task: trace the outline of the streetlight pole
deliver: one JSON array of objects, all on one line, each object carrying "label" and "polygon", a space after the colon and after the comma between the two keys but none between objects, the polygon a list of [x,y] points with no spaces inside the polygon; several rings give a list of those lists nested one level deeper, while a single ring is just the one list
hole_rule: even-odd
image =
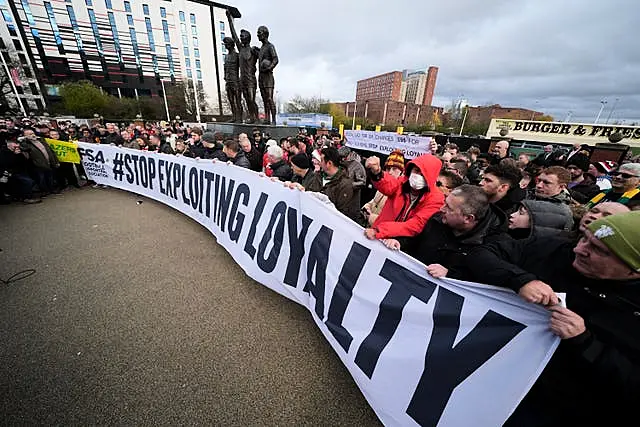
[{"label": "streetlight pole", "polygon": [[619,98],[616,98],[614,103],[610,111],[606,120],[605,124],[608,124],[611,117],[616,107],[619,100]]},{"label": "streetlight pole", "polygon": [[201,122],[200,111],[199,102],[198,97],[199,99],[198,92],[198,86],[197,88],[198,83],[196,80],[192,80],[194,88],[195,107],[196,111],[196,119],[199,125]]},{"label": "streetlight pole", "polygon": [[598,124],[597,123],[602,113],[604,108],[607,103],[606,99],[601,101],[601,107],[595,119],[594,124]]},{"label": "streetlight pole", "polygon": [[164,81],[162,78],[160,79],[163,92],[163,95],[166,113],[167,117],[167,121],[169,122],[171,121],[169,111],[167,100],[166,92],[164,82]]},{"label": "streetlight pole", "polygon": [[462,122],[460,130],[460,136],[462,136],[464,127],[468,112],[468,108],[466,107],[465,106],[465,111]]},{"label": "streetlight pole", "polygon": [[534,112],[533,110],[530,121],[534,121],[533,120],[535,116],[536,111],[535,110],[536,110],[539,103],[540,102],[536,100],[535,103],[534,108]]}]

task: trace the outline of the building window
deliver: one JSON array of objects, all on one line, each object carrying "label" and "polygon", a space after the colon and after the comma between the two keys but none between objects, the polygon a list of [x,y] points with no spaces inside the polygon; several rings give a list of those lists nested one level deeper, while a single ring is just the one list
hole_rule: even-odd
[{"label": "building window", "polygon": [[8,52],[4,51],[6,52],[2,52],[2,55],[5,61],[5,62],[10,63],[11,61],[11,59],[8,53]]},{"label": "building window", "polygon": [[101,56],[105,55],[104,54],[98,27],[95,15],[93,9],[89,9],[88,11],[89,17],[91,24],[94,37],[96,42],[96,46],[98,51]]},{"label": "building window", "polygon": [[168,43],[170,42],[170,35],[169,31],[168,24],[167,20],[163,20],[162,22],[164,38],[165,42]]},{"label": "building window", "polygon": [[182,41],[183,45],[188,45],[188,37],[185,35],[182,36]]},{"label": "building window", "polygon": [[186,72],[187,76],[187,77],[191,79],[193,77],[191,69],[187,68]]},{"label": "building window", "polygon": [[22,51],[22,47],[20,41],[16,39],[12,39],[14,46],[17,51]]},{"label": "building window", "polygon": [[196,60],[195,62],[197,70],[198,69],[202,68],[201,67],[201,62],[200,60]]},{"label": "building window", "polygon": [[[37,25],[34,18],[29,4],[27,0],[22,0],[22,4],[24,12],[30,27],[32,35],[37,39],[35,44],[41,43],[39,33],[37,29]],[[16,34],[11,34],[14,35]]]},{"label": "building window", "polygon": [[188,47],[184,47],[183,50],[185,58],[186,57],[190,56],[189,48]]},{"label": "building window", "polygon": [[201,70],[196,70],[197,79],[200,80],[202,79],[202,74]]},{"label": "building window", "polygon": [[181,29],[181,33],[184,34],[188,33],[187,32],[186,24],[185,23],[181,23],[180,25]]},{"label": "building window", "polygon": [[132,15],[127,15],[127,21],[129,26],[134,26],[134,21]]},{"label": "building window", "polygon": [[85,0],[86,5],[90,7],[94,6],[93,5],[92,0]]},{"label": "building window", "polygon": [[179,18],[181,22],[185,22],[185,13],[183,11],[179,11]]},{"label": "building window", "polygon": [[195,47],[199,47],[199,42],[197,37],[193,37],[192,40],[193,46]]},{"label": "building window", "polygon": [[35,99],[35,102],[37,109],[41,111],[44,110],[44,105],[41,100],[42,99]]},{"label": "building window", "polygon": [[159,73],[158,63],[157,56],[156,54],[152,54],[152,59],[154,71],[154,72],[157,76]]},{"label": "building window", "polygon": [[74,34],[79,52],[83,52],[83,44],[75,13],[71,4],[66,6],[67,11]]},{"label": "building window", "polygon": [[23,68],[23,72],[25,76],[25,77],[30,78],[34,77],[33,76],[33,75],[30,68],[28,66],[24,66]]},{"label": "building window", "polygon": [[166,52],[169,65],[170,74],[171,78],[175,76],[175,72],[173,59],[171,46],[170,44],[166,44]]},{"label": "building window", "polygon": [[136,32],[134,28],[130,28],[129,33],[130,31],[130,36],[133,49],[136,60],[137,67],[140,68],[141,64],[140,63],[140,58],[137,40],[137,37]]},{"label": "building window", "polygon": [[114,44],[118,58],[119,62],[123,62],[122,60],[122,56],[120,43],[119,38],[118,31],[114,15],[114,13],[110,11],[108,13],[108,17],[110,24],[114,41]]},{"label": "building window", "polygon": [[124,4],[125,12],[130,13],[131,13],[131,5],[129,1],[124,1]]},{"label": "building window", "polygon": [[200,56],[200,54],[199,49],[195,48],[194,49],[194,56],[197,58],[201,57]]},{"label": "building window", "polygon": [[149,6],[147,4],[143,4],[143,11],[144,15],[149,15]]},{"label": "building window", "polygon": [[190,16],[190,21],[192,25],[195,25],[196,23],[196,19],[195,14],[191,13]]},{"label": "building window", "polygon": [[107,9],[112,9],[112,1],[110,0],[105,0],[105,4]]},{"label": "building window", "polygon": [[226,59],[227,55],[225,54],[223,54],[223,62],[227,60]]},{"label": "building window", "polygon": [[155,50],[155,45],[152,26],[151,25],[150,18],[146,17],[145,20],[148,38],[150,49],[153,53]]},{"label": "building window", "polygon": [[22,65],[28,65],[28,62],[26,56],[24,54],[18,54],[20,62]]},{"label": "building window", "polygon": [[164,7],[160,7],[160,13],[162,18],[166,18],[166,8]]},{"label": "building window", "polygon": [[29,83],[29,87],[32,94],[37,96],[38,94],[39,96],[39,92],[35,83],[31,82],[33,83]]},{"label": "building window", "polygon": [[223,32],[221,32],[220,35],[221,40],[223,40],[225,37],[225,33]]},{"label": "building window", "polygon": [[185,58],[185,66],[188,68],[192,67],[191,66],[191,62],[190,58]]},{"label": "building window", "polygon": [[225,31],[225,23],[222,21],[220,21],[219,24],[220,31]]},{"label": "building window", "polygon": [[197,36],[198,32],[197,34],[197,27],[194,25],[192,25],[192,34],[193,36]]}]

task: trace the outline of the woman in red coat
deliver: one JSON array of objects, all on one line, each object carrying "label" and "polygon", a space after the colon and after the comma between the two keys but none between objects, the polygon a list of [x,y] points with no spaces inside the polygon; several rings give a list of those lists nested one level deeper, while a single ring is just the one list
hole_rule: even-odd
[{"label": "woman in red coat", "polygon": [[388,197],[386,204],[371,228],[364,231],[368,239],[382,239],[400,237],[411,237],[420,233],[429,219],[444,205],[444,195],[436,188],[436,182],[443,163],[436,157],[430,154],[425,154],[414,159],[406,164],[404,175],[396,178],[381,169],[379,158],[374,156],[367,159],[366,166],[369,171],[374,187],[380,192]]}]

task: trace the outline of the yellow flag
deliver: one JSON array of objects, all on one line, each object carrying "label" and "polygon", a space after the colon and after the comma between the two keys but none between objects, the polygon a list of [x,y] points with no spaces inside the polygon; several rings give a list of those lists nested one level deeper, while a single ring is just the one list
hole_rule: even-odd
[{"label": "yellow flag", "polygon": [[50,139],[46,138],[45,140],[49,145],[56,155],[56,156],[60,162],[64,162],[80,164],[80,157],[77,149],[78,145],[74,143],[57,140]]},{"label": "yellow flag", "polygon": [[377,132],[380,132],[381,131],[381,127],[382,126],[378,125],[375,127],[375,131]]},{"label": "yellow flag", "polygon": [[355,130],[361,130],[361,125],[356,125]]},{"label": "yellow flag", "polygon": [[397,129],[397,133],[399,134],[403,134],[404,127],[402,126],[398,126]]},{"label": "yellow flag", "polygon": [[344,124],[340,124],[339,127],[339,133],[342,139],[343,137],[344,139]]}]

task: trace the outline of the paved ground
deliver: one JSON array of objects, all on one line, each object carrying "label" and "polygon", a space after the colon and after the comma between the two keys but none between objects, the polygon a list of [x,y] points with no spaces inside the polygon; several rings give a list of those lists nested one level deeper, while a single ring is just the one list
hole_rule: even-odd
[{"label": "paved ground", "polygon": [[5,279],[19,270],[34,268],[36,275],[0,288],[0,412],[3,425],[27,424],[68,425],[375,425],[379,422],[336,355],[317,329],[306,310],[249,279],[206,230],[176,211],[149,200],[115,190],[83,188],[47,198],[41,205],[0,205],[0,278]]}]

